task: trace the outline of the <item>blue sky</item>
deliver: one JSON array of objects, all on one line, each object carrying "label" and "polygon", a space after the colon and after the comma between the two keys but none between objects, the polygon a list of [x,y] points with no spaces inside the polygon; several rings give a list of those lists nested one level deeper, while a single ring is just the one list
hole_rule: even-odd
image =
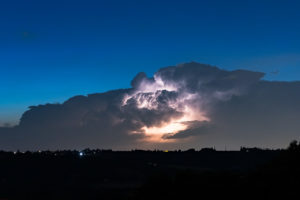
[{"label": "blue sky", "polygon": [[79,94],[102,92],[113,89],[130,87],[130,81],[137,72],[144,71],[150,76],[160,68],[181,63],[193,61],[215,65],[230,70],[239,68],[267,72],[266,79],[271,80],[291,81],[300,79],[300,1],[294,1],[195,1],[188,0],[182,1],[145,1],[141,0],[137,1],[74,1],[54,1],[13,0],[0,2],[0,85],[0,124],[7,122],[14,123],[30,105],[58,102],[62,102],[72,96]]}]

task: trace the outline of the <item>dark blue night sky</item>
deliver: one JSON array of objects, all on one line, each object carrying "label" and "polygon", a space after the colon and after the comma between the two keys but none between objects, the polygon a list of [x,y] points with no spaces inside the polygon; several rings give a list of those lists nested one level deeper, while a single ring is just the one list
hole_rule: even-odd
[{"label": "dark blue night sky", "polygon": [[8,122],[13,123],[18,119],[28,106],[47,103],[62,102],[74,95],[101,92],[113,89],[129,87],[131,79],[140,71],[146,72],[149,76],[162,67],[193,61],[215,65],[221,68],[230,70],[239,68],[265,72],[267,80],[280,80],[291,81],[300,79],[300,1],[253,1],[193,1],[189,0],[181,1],[145,1],[141,0],[133,1],[128,0],[124,1],[66,1],[62,0],[56,1],[11,0],[0,2],[0,85],[0,123]]}]

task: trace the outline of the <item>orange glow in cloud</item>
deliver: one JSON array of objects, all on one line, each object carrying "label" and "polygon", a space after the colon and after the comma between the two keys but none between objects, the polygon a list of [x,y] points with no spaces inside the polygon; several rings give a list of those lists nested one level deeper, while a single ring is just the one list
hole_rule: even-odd
[{"label": "orange glow in cloud", "polygon": [[[142,133],[146,136],[143,140],[147,142],[157,142],[162,143],[175,142],[175,139],[167,139],[166,136],[171,136],[176,134],[189,128],[188,122],[195,121],[210,121],[201,110],[201,109],[193,105],[193,99],[199,99],[196,94],[185,93],[181,93],[176,99],[168,102],[167,106],[173,109],[182,114],[181,117],[171,118],[168,122],[164,122],[159,125],[149,127],[145,126],[140,129],[142,130],[131,132],[134,134]],[[159,103],[157,99],[162,93],[163,90],[175,92],[179,89],[175,84],[169,84],[164,83],[160,77],[154,76],[154,82],[152,83],[142,82],[137,90],[132,94],[125,95],[123,101],[123,105],[126,105],[128,100],[132,98],[136,101],[137,107],[141,109],[144,108],[151,110],[158,110]],[[148,94],[145,99],[144,94]]]},{"label": "orange glow in cloud", "polygon": [[171,136],[188,129],[189,127],[186,122],[197,121],[209,121],[209,119],[199,112],[195,112],[187,106],[186,105],[182,117],[178,119],[173,119],[166,123],[161,124],[160,126],[144,127],[142,129],[146,136],[148,136],[144,139],[149,142],[174,142],[177,140],[173,139],[165,139],[164,136]]}]

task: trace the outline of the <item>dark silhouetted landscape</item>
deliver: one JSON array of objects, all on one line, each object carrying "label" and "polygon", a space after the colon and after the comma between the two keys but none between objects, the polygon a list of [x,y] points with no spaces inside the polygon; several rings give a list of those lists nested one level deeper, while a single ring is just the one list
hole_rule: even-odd
[{"label": "dark silhouetted landscape", "polygon": [[280,198],[285,199],[298,198],[298,188],[300,177],[300,145],[294,140],[287,149],[275,150],[242,147],[239,151],[217,151],[212,148],[205,148],[198,151],[191,149],[184,151],[146,151],[142,150],[122,151],[103,150],[63,151],[13,152],[1,151],[0,156],[0,199],[176,199],[186,198],[191,199],[214,198],[247,199],[261,198],[266,199]]}]

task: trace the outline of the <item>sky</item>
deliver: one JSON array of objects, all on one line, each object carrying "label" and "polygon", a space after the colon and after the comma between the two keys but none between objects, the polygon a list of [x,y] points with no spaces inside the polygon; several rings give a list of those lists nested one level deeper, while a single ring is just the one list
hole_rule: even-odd
[{"label": "sky", "polygon": [[133,0],[123,1],[119,0],[101,1],[68,1],[64,0],[56,1],[13,0],[1,2],[0,11],[0,85],[0,124],[8,123],[16,124],[29,106],[50,103],[62,103],[72,96],[103,92],[115,89],[131,87],[130,82],[138,72],[144,72],[150,77],[161,68],[194,61],[213,65],[225,70],[245,69],[267,73],[262,79],[274,81],[294,81],[300,79],[300,15],[299,11],[300,2],[288,0],[282,1],[273,0],[231,1],[214,0],[210,1],[194,1],[190,0],[180,1]]},{"label": "sky", "polygon": [[63,0],[55,1],[12,0],[1,2],[0,11],[0,66],[1,72],[0,87],[0,122],[15,121],[28,106],[50,102],[62,102],[71,96],[78,94],[86,94],[105,91],[117,88],[127,88],[132,78],[136,73],[143,71],[150,75],[162,67],[193,61],[215,65],[227,69],[235,69],[240,68],[261,71],[268,73],[266,78],[272,80],[298,80],[300,76],[300,24],[299,1],[173,1],[131,1],[67,1]]}]

